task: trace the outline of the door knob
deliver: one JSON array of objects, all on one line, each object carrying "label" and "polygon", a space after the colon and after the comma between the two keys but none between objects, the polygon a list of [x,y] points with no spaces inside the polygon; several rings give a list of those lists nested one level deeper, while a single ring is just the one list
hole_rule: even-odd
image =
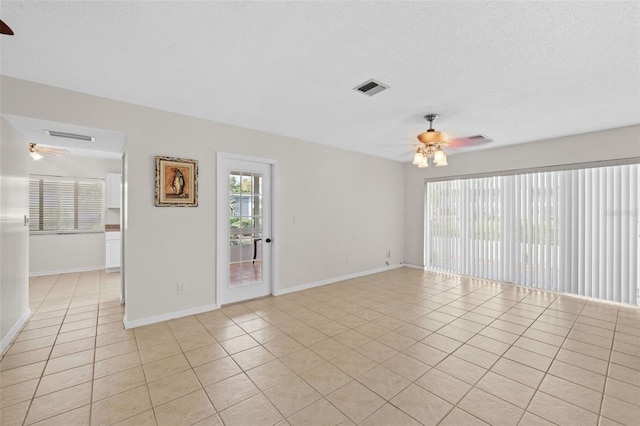
[{"label": "door knob", "polygon": [[269,238],[268,237],[265,241],[266,243],[270,243],[272,240]]}]

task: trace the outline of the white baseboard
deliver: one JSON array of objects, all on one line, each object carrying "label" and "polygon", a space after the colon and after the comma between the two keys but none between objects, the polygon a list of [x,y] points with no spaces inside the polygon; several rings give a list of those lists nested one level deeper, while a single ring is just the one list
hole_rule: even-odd
[{"label": "white baseboard", "polygon": [[30,308],[26,310],[26,311],[20,318],[7,334],[0,342],[0,354],[4,354],[5,351],[9,346],[20,331],[29,318],[31,314]]},{"label": "white baseboard", "polygon": [[420,265],[414,264],[405,263],[401,266],[412,268],[415,269],[426,270],[425,266],[424,265]]},{"label": "white baseboard", "polygon": [[47,271],[29,272],[29,277],[36,277],[48,275],[53,275],[69,273],[86,272],[99,270],[103,270],[105,269],[104,265],[98,265],[96,266],[92,266],[76,268],[71,268],[56,270]]},{"label": "white baseboard", "polygon": [[400,268],[407,265],[401,264],[395,264],[389,266],[371,270],[364,271],[356,273],[313,282],[274,291],[274,296],[278,296],[304,290],[329,284],[337,282],[360,277],[395,269]]},{"label": "white baseboard", "polygon": [[143,326],[174,319],[202,313],[218,309],[220,307],[216,304],[212,304],[168,313],[150,317],[142,318],[137,320],[129,321],[127,320],[126,313],[123,319],[124,328],[127,329]]}]

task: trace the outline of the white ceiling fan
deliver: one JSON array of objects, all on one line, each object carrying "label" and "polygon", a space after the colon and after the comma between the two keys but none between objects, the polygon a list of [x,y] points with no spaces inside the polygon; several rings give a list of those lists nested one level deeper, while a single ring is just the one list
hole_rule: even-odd
[{"label": "white ceiling fan", "polygon": [[440,115],[433,113],[423,116],[429,123],[429,129],[416,137],[421,142],[414,155],[413,164],[421,168],[427,168],[431,162],[436,166],[444,166],[448,165],[446,156],[442,148],[443,147],[458,148],[474,146],[493,141],[481,134],[465,137],[450,139],[444,132],[436,131],[433,127],[433,121]]},{"label": "white ceiling fan", "polygon": [[35,143],[29,143],[29,152],[34,161],[37,161],[43,158],[43,154],[45,155],[58,156],[62,156],[68,154],[68,150],[60,148],[47,147],[39,146]]}]

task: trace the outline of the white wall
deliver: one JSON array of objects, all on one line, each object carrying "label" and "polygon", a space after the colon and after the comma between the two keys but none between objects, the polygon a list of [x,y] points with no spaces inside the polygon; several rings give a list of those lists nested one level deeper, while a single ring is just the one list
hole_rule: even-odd
[{"label": "white wall", "polygon": [[[58,234],[30,235],[29,254],[29,275],[35,276],[69,272],[103,269],[105,265],[105,238],[104,233],[92,233],[90,234]],[[38,161],[30,161],[29,168],[29,174],[56,176],[106,179],[107,173],[120,173],[121,165],[121,160],[115,159],[76,157],[67,155],[62,157],[56,157],[46,156]],[[105,224],[120,224],[120,209],[105,209]]]},{"label": "white wall", "polygon": [[[126,278],[127,322],[140,322],[176,312],[193,310],[215,304],[216,214],[216,153],[220,151],[277,159],[277,217],[274,244],[279,253],[276,280],[277,287],[281,290],[385,267],[386,251],[392,250],[391,264],[403,261],[403,164],[274,135],[96,97],[2,76],[2,112],[117,131],[127,134],[125,191],[129,214],[124,220]],[[195,208],[154,208],[154,159],[156,155],[199,159],[199,206]],[[176,295],[177,282],[187,284],[187,294]],[[292,217],[295,212],[301,220],[294,225]]]},{"label": "white wall", "polygon": [[28,183],[27,174],[29,157],[27,148],[28,144],[8,123],[4,118],[0,118],[1,133],[0,138],[0,353],[3,353],[29,316],[28,291],[28,228],[24,223],[24,216],[28,214]]},{"label": "white wall", "polygon": [[640,125],[636,125],[602,131],[563,137],[456,155],[448,156],[448,166],[420,169],[410,163],[405,164],[405,202],[404,211],[406,227],[404,235],[406,264],[424,265],[424,182],[426,178],[446,177],[551,166],[638,157],[640,156]]}]

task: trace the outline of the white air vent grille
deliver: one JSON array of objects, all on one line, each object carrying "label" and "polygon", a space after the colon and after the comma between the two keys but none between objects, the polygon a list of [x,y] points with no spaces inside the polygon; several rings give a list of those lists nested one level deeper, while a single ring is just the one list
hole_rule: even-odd
[{"label": "white air vent grille", "polygon": [[46,134],[53,137],[59,137],[71,139],[81,140],[89,142],[95,142],[95,137],[91,136],[61,132],[48,130],[44,130],[45,134]]},{"label": "white air vent grille", "polygon": [[389,86],[382,83],[378,81],[371,79],[361,84],[354,88],[354,90],[358,91],[368,96],[372,96],[388,88]]}]

